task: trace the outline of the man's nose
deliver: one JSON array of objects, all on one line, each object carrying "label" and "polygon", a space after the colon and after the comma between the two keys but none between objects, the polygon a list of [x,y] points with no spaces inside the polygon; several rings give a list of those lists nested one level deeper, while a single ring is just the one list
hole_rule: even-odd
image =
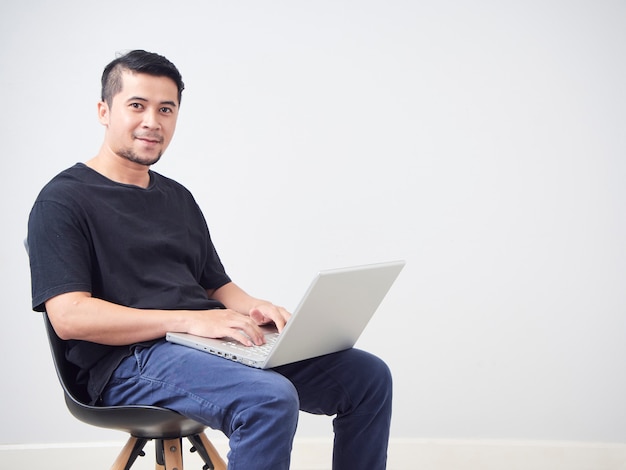
[{"label": "man's nose", "polygon": [[155,129],[159,129],[160,127],[159,115],[157,111],[147,110],[143,115],[143,122],[142,124],[144,128]]}]

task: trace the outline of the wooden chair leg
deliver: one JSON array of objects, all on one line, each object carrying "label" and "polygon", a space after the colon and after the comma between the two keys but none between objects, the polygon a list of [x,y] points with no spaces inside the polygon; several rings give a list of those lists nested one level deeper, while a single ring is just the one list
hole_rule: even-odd
[{"label": "wooden chair leg", "polygon": [[227,466],[225,462],[219,454],[215,447],[204,433],[200,433],[198,436],[207,452],[214,466],[215,470],[227,470]]},{"label": "wooden chair leg", "polygon": [[143,455],[142,450],[148,440],[144,439],[141,439],[131,436],[128,440],[112,466],[111,470],[128,470],[139,455]]},{"label": "wooden chair leg", "polygon": [[168,440],[163,440],[164,452],[165,470],[183,470],[182,449],[182,444],[180,439],[172,439]]}]

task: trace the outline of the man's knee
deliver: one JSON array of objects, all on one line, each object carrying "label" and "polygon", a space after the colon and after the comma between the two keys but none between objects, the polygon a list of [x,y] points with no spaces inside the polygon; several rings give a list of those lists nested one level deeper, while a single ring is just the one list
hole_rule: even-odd
[{"label": "man's knee", "polygon": [[358,406],[367,403],[371,406],[382,409],[390,408],[393,394],[393,382],[391,370],[383,360],[376,356],[364,351],[353,349],[348,352],[351,371],[348,378],[350,385],[352,399],[354,404]]},{"label": "man's knee", "polygon": [[293,384],[281,375],[268,371],[265,380],[251,383],[245,386],[249,389],[248,395],[249,405],[246,410],[245,415],[263,416],[265,420],[279,422],[288,427],[291,423],[295,429],[297,422],[298,414],[300,405],[297,391]]},{"label": "man's knee", "polygon": [[279,374],[272,373],[274,379],[270,391],[271,394],[270,401],[278,406],[286,412],[293,415],[297,415],[299,410],[299,399],[297,391],[294,385],[287,379]]},{"label": "man's knee", "polygon": [[384,388],[392,386],[392,374],[390,369],[384,361],[378,357],[368,352],[356,349],[352,349],[348,351],[351,356],[350,361],[354,371],[359,375],[361,380],[382,386]]}]

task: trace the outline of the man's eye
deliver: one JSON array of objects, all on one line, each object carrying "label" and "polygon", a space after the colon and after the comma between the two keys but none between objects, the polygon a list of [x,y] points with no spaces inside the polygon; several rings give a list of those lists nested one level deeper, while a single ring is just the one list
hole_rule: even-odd
[{"label": "man's eye", "polygon": [[143,106],[139,103],[131,103],[130,106],[131,107],[135,109],[141,109],[142,107]]},{"label": "man's eye", "polygon": [[174,111],[171,108],[167,107],[162,107],[161,110],[162,113],[171,113]]}]

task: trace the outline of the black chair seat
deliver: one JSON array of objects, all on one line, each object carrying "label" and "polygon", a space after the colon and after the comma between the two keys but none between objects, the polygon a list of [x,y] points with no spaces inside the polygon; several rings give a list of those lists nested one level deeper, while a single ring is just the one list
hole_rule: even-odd
[{"label": "black chair seat", "polygon": [[103,406],[93,406],[82,404],[66,394],[65,398],[67,406],[73,416],[84,422],[95,426],[123,431],[128,433],[135,437],[150,439],[170,439],[178,437],[186,437],[204,432],[207,427],[192,419],[184,417],[176,412],[163,408],[151,406],[115,406],[111,407]]}]

